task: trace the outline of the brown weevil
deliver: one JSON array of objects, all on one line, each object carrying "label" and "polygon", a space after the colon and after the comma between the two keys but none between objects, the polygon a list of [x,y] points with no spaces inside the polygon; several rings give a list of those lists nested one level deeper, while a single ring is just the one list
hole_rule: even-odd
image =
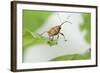
[{"label": "brown weevil", "polygon": [[67,22],[71,24],[72,24],[72,23],[68,21],[65,21],[63,22],[59,25],[53,27],[47,31],[43,32],[41,35],[42,35],[46,32],[48,33],[49,39],[49,40],[53,41],[55,36],[57,36],[56,40],[60,39],[59,38],[59,34],[63,36],[64,37],[64,41],[67,41],[63,33],[60,32],[61,28],[62,25]]}]

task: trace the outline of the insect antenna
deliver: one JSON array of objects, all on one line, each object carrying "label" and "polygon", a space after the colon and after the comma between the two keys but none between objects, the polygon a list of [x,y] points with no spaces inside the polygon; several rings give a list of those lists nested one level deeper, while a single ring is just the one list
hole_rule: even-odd
[{"label": "insect antenna", "polygon": [[[68,21],[65,21],[60,24],[60,28],[64,23],[68,22],[67,23],[73,24],[72,23]],[[57,12],[57,15],[61,23],[61,21],[59,14]],[[71,15],[70,15],[66,18],[69,19]]]},{"label": "insect antenna", "polygon": [[58,14],[57,12],[57,16],[60,22],[62,22],[60,16],[59,12]]},{"label": "insect antenna", "polygon": [[67,22],[71,24],[72,24],[72,23],[68,21],[65,21],[61,23],[60,26],[61,26],[65,23]]}]

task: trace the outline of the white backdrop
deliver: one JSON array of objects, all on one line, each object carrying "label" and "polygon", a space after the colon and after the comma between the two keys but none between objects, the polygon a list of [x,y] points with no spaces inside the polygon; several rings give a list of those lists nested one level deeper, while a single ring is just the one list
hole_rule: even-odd
[{"label": "white backdrop", "polygon": [[[12,0],[0,0],[0,73],[14,73],[10,71],[10,1]],[[50,73],[54,72],[55,73],[55,72],[60,73],[83,73],[88,72],[95,73],[93,72],[98,73],[100,72],[100,66],[99,67],[85,68],[70,69],[55,70],[42,71],[28,72],[24,72],[27,73]],[[99,0],[98,1],[96,0],[29,0],[31,1],[50,2],[66,3],[75,4],[81,4],[86,5],[84,4],[89,5],[99,5],[100,7],[99,2],[100,4]],[[98,25],[99,27],[97,28],[100,28],[100,26]],[[97,13],[100,13],[100,9],[99,12]],[[99,60],[100,61],[100,58],[99,56]],[[100,30],[100,29],[98,30],[99,32]],[[97,40],[100,41],[100,39]],[[100,33],[99,36],[100,38]],[[100,16],[99,14],[98,16]],[[99,62],[99,65],[100,63],[100,62]],[[100,56],[100,53],[99,54]]]}]

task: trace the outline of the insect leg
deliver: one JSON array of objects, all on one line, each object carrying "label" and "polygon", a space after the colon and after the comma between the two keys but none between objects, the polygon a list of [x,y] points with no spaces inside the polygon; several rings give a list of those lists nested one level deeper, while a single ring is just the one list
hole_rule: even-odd
[{"label": "insect leg", "polygon": [[49,41],[52,41],[53,39],[53,37],[51,36],[49,36]]},{"label": "insect leg", "polygon": [[59,35],[58,33],[56,40],[56,45],[58,43]]},{"label": "insect leg", "polygon": [[57,36],[57,41],[59,38],[59,33]]},{"label": "insect leg", "polygon": [[39,35],[44,35],[42,34],[47,33],[47,31],[45,31]]},{"label": "insect leg", "polygon": [[50,39],[52,42],[54,39],[53,35]]},{"label": "insect leg", "polygon": [[65,41],[67,41],[63,33],[60,33],[64,38]]}]

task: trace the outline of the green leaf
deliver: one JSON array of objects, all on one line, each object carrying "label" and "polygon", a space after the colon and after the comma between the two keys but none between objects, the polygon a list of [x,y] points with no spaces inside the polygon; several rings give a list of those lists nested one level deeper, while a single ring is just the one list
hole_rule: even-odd
[{"label": "green leaf", "polygon": [[91,58],[91,54],[90,53],[87,53],[83,54],[72,54],[60,56],[52,59],[49,61],[59,61],[72,60],[83,60],[90,59]]},{"label": "green leaf", "polygon": [[[37,39],[35,38],[35,39],[33,37],[30,32],[33,32],[34,33],[36,30],[43,26],[43,25],[52,13],[52,12],[49,12],[49,11],[35,11],[35,10],[23,10],[23,15],[22,18],[23,18],[23,47],[26,48],[32,45],[34,45],[38,43],[40,43],[44,41],[40,39]],[[33,34],[36,35],[36,34]],[[35,39],[36,39],[36,40]]]},{"label": "green leaf", "polygon": [[40,11],[28,10],[23,10],[23,23],[24,27],[23,25],[25,32],[27,29],[30,30],[32,32],[36,31],[37,29],[41,27],[51,14],[51,12],[44,11]]},{"label": "green leaf", "polygon": [[27,32],[27,36],[24,37],[27,38],[23,40],[24,43],[23,46],[25,48],[29,47],[28,46],[40,44],[46,44],[50,46],[57,45],[57,40],[49,40],[49,38],[41,35],[37,33]]},{"label": "green leaf", "polygon": [[48,40],[48,45],[51,46],[57,45],[57,40]]},{"label": "green leaf", "polygon": [[83,16],[84,22],[84,23],[80,25],[80,30],[82,31],[86,30],[86,35],[84,37],[86,41],[86,42],[90,44],[91,42],[91,14],[89,13],[85,13],[81,16]]}]

